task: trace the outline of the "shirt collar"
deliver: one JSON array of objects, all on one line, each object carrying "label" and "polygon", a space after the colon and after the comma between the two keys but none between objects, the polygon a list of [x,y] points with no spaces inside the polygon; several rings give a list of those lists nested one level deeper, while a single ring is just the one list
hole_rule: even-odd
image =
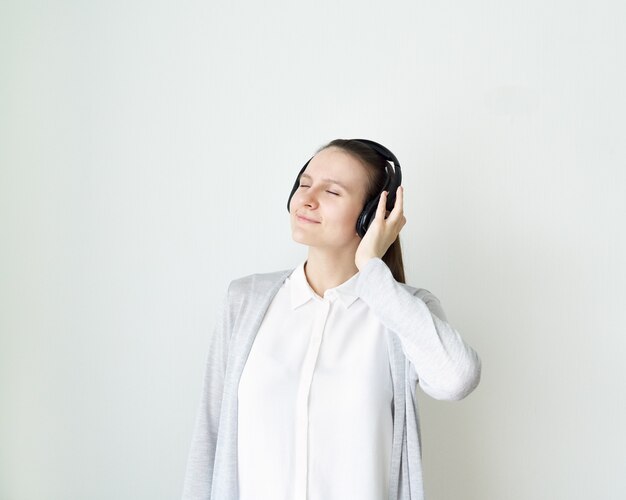
[{"label": "shirt collar", "polygon": [[[319,301],[323,299],[313,291],[307,280],[304,269],[306,260],[297,266],[289,277],[290,282],[291,304],[293,310],[312,299]],[[324,295],[332,301],[336,296],[345,308],[349,308],[356,299],[359,298],[356,292],[356,283],[359,273],[357,273],[341,284],[326,291]]]}]

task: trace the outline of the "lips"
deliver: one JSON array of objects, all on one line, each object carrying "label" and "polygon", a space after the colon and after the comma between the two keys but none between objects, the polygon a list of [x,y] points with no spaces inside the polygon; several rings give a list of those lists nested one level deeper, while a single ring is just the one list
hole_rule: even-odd
[{"label": "lips", "polygon": [[314,223],[319,223],[319,221],[313,219],[297,214],[296,215],[297,219],[301,220],[305,222]]}]

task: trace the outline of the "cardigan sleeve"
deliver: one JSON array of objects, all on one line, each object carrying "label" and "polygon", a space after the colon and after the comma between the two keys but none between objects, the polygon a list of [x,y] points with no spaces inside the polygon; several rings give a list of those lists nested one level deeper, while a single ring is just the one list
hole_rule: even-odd
[{"label": "cardigan sleeve", "polygon": [[209,340],[208,355],[206,359],[201,396],[187,462],[182,499],[187,500],[207,500],[211,497],[211,493],[216,446],[224,383],[231,326],[231,322],[228,313],[229,297],[231,285],[222,297],[220,306],[217,311],[217,317],[215,326]]},{"label": "cardigan sleeve", "polygon": [[356,287],[359,297],[366,302],[381,322],[398,336],[404,353],[413,365],[418,376],[418,382],[423,391],[435,399],[448,400],[460,400],[473,391],[480,381],[481,369],[481,362],[476,352],[462,339],[460,335],[448,322],[439,300],[428,290],[418,289],[413,293],[394,279],[391,271],[381,258],[372,258],[362,267]]}]

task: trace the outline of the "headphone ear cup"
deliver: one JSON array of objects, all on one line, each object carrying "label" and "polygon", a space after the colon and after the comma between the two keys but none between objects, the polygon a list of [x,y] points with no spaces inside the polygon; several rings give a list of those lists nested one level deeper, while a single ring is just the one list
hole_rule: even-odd
[{"label": "headphone ear cup", "polygon": [[386,210],[391,212],[393,209],[395,204],[396,196],[398,185],[395,177],[392,177],[390,184],[388,188],[388,194],[386,204]]},{"label": "headphone ear cup", "polygon": [[375,216],[377,207],[380,199],[380,194],[368,202],[362,211],[357,220],[357,232],[361,238],[364,236]]},{"label": "headphone ear cup", "polygon": [[393,208],[395,201],[395,194],[397,186],[396,183],[396,178],[394,172],[388,163],[386,166],[386,179],[385,184],[381,192],[383,191],[387,191],[386,210],[391,211]]},{"label": "headphone ear cup", "polygon": [[[379,194],[367,203],[361,213],[357,221],[357,232],[362,238],[375,217],[381,194]],[[384,185],[381,191],[388,191],[388,197],[386,203],[386,210],[392,211],[395,201],[396,179],[394,172],[388,163],[385,168],[386,173],[386,177]]]}]

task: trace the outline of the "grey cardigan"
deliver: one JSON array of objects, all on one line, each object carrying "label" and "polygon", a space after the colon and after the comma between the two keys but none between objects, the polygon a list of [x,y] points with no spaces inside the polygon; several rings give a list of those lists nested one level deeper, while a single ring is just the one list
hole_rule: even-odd
[{"label": "grey cardigan", "polygon": [[[437,399],[458,400],[469,394],[480,382],[481,363],[477,354],[448,323],[439,301],[432,293],[396,281],[387,265],[378,257],[367,262],[360,271],[356,286],[359,297],[366,302],[386,328],[393,387],[393,412],[394,424],[388,500],[423,500],[420,434],[416,395],[417,383],[428,394]],[[183,500],[238,500],[237,434],[238,386],[242,371],[256,334],[271,301],[293,269],[269,273],[255,274],[232,280],[226,292],[210,342],[200,404],[189,454],[183,492]]]}]

